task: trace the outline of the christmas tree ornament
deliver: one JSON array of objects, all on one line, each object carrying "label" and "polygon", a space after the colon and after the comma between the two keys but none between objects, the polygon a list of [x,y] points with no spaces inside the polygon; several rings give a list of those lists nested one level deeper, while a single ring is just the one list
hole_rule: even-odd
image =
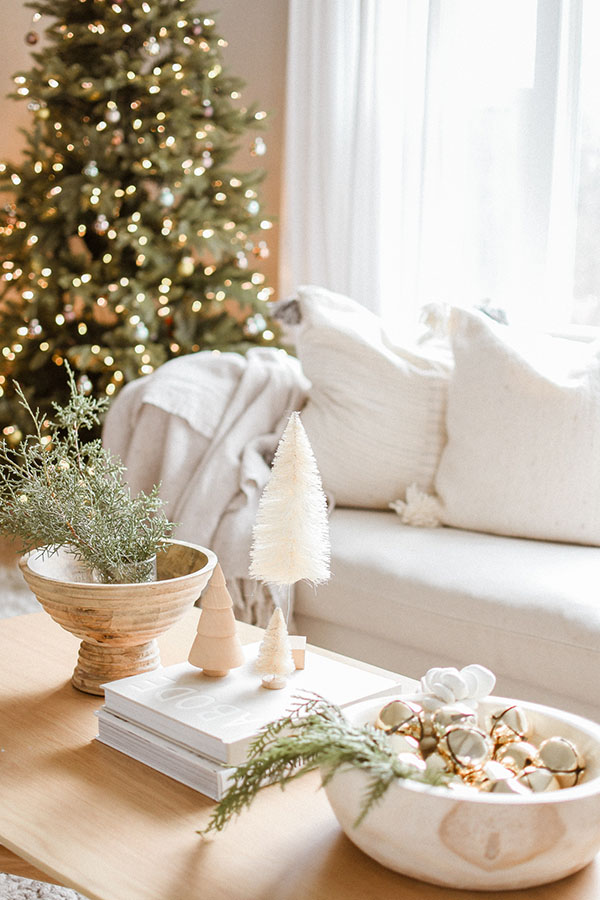
[{"label": "christmas tree ornament", "polygon": [[49,116],[49,111],[47,107],[45,106],[40,106],[36,113],[37,118],[44,120],[48,118]]},{"label": "christmas tree ornament", "polygon": [[161,49],[160,44],[157,39],[153,36],[152,36],[145,41],[144,40],[143,47],[144,51],[150,56],[157,56],[160,52]]},{"label": "christmas tree ornament", "polygon": [[397,734],[411,737],[419,742],[423,737],[423,709],[418,703],[406,700],[394,699],[382,707],[375,722],[375,728],[382,730],[387,734]]},{"label": "christmas tree ornament", "polygon": [[285,677],[293,672],[295,668],[292,656],[287,629],[284,617],[280,608],[276,607],[272,615],[259,648],[259,652],[256,664],[256,671],[264,676],[262,680],[262,686],[269,689],[280,689],[285,687],[286,681]]},{"label": "christmas tree ornament", "polygon": [[34,45],[38,43],[39,39],[39,35],[35,30],[31,30],[26,33],[25,39],[27,44]]},{"label": "christmas tree ornament", "polygon": [[244,661],[244,655],[237,632],[232,600],[226,585],[226,581],[221,568],[217,562],[210,581],[202,596],[201,602],[202,610],[197,628],[197,633],[191,648],[188,659],[193,666],[200,668],[205,676],[215,678],[226,676],[231,669],[241,666]]},{"label": "christmas tree ornament", "polygon": [[23,433],[21,431],[18,427],[13,427],[5,436],[6,443],[12,448],[14,448],[18,446],[23,437]]},{"label": "christmas tree ornament", "polygon": [[533,744],[525,741],[515,741],[501,745],[496,751],[494,758],[516,773],[520,773],[524,769],[538,763],[538,750]]},{"label": "christmas tree ornament", "polygon": [[494,712],[490,717],[489,729],[490,735],[496,743],[504,743],[514,741],[522,741],[527,739],[529,735],[530,729],[526,714],[520,707],[513,705]]},{"label": "christmas tree ornament", "polygon": [[578,783],[585,769],[585,763],[578,750],[572,742],[563,737],[554,736],[543,741],[539,748],[539,762],[555,775],[561,787],[571,787]]},{"label": "christmas tree ornament", "polygon": [[139,321],[135,326],[134,330],[135,336],[137,340],[144,340],[148,339],[149,335],[149,330],[143,321]]},{"label": "christmas tree ornament", "polygon": [[97,163],[95,160],[91,160],[83,167],[83,173],[89,177],[96,177],[99,171]]},{"label": "christmas tree ornament", "polygon": [[192,257],[186,256],[181,259],[178,265],[178,270],[179,274],[185,277],[189,277],[194,273],[195,269],[194,261]]},{"label": "christmas tree ornament", "polygon": [[202,103],[202,111],[204,116],[208,118],[212,117],[214,113],[214,109],[209,100],[204,100]]},{"label": "christmas tree ornament", "polygon": [[165,207],[171,207],[175,201],[175,197],[171,189],[167,187],[163,187],[160,191],[158,197],[159,204]]},{"label": "christmas tree ornament", "polygon": [[121,120],[121,114],[117,108],[108,108],[105,113],[105,120],[110,123],[115,123]]},{"label": "christmas tree ornament", "polygon": [[248,204],[247,203],[247,208],[248,212],[252,215],[257,215],[260,210],[260,203],[256,200],[250,200]]},{"label": "christmas tree ornament", "polygon": [[267,150],[266,144],[263,138],[258,135],[254,140],[251,147],[251,154],[254,156],[261,156],[265,154]]},{"label": "christmas tree ornament", "polygon": [[96,219],[93,226],[95,232],[100,235],[106,233],[109,227],[109,222],[107,218],[104,214],[100,214]]},{"label": "christmas tree ornament", "polygon": [[118,129],[113,132],[111,139],[111,144],[114,146],[120,146],[123,142],[124,136],[124,132],[120,129]]},{"label": "christmas tree ornament", "polygon": [[267,326],[266,319],[260,314],[258,314],[246,320],[244,327],[244,333],[250,336],[253,336],[263,331]]},{"label": "christmas tree ornament", "polygon": [[214,160],[209,150],[204,150],[202,153],[202,167],[209,168],[213,166]]},{"label": "christmas tree ornament", "polygon": [[78,390],[83,394],[87,396],[90,395],[93,389],[93,385],[90,379],[86,374],[82,374],[77,378],[76,382]]}]

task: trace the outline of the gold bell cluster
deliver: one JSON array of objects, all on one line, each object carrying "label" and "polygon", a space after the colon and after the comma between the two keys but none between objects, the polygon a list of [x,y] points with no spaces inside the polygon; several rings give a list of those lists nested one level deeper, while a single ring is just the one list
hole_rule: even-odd
[{"label": "gold bell cluster", "polygon": [[516,704],[495,710],[482,721],[469,705],[458,702],[441,706],[431,712],[417,702],[400,699],[394,699],[381,708],[374,726],[385,732],[401,762],[420,773],[439,776],[439,781],[454,790],[475,790],[519,795],[557,790],[574,786],[580,781],[585,771],[585,762],[574,743],[562,736],[552,736],[535,743],[526,712]]}]

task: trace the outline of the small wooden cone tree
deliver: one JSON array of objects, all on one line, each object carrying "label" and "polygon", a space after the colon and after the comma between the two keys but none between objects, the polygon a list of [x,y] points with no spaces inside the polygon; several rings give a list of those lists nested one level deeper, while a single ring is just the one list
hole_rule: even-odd
[{"label": "small wooden cone tree", "polygon": [[244,656],[241,644],[237,633],[232,600],[226,586],[226,582],[220,565],[217,563],[211,579],[202,596],[202,610],[199,620],[196,637],[191,648],[188,659],[191,664],[202,669],[204,675],[212,677],[222,677],[228,674],[229,670],[243,664]]},{"label": "small wooden cone tree", "polygon": [[286,683],[285,676],[291,674],[295,669],[285,620],[281,609],[277,606],[272,615],[259,649],[259,653],[256,664],[256,669],[259,673],[264,675],[262,683],[263,687],[270,689],[282,689]]}]

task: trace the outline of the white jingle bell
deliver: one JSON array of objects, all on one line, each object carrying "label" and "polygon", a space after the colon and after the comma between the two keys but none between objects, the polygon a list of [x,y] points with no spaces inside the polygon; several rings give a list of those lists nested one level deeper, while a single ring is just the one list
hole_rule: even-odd
[{"label": "white jingle bell", "polygon": [[542,764],[550,770],[556,777],[561,787],[570,787],[576,785],[585,769],[585,764],[576,747],[566,738],[556,736],[543,741],[539,748],[539,758]]},{"label": "white jingle bell", "polygon": [[533,744],[523,741],[514,741],[510,743],[502,744],[496,751],[495,756],[495,760],[499,762],[517,774],[527,767],[538,764],[538,750]]},{"label": "white jingle bell", "polygon": [[558,780],[550,770],[544,767],[534,766],[529,766],[522,771],[517,777],[517,781],[527,787],[535,793],[559,790],[560,786]]}]

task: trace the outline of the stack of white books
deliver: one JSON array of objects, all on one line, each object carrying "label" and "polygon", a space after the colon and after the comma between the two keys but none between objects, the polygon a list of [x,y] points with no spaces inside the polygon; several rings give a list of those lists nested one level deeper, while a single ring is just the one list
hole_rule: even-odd
[{"label": "stack of white books", "polygon": [[245,663],[222,678],[210,678],[186,662],[105,684],[105,704],[98,712],[98,732],[97,740],[216,800],[224,796],[233,767],[245,762],[249,746],[264,726],[289,712],[300,696],[315,692],[328,701],[342,707],[378,694],[402,690],[397,681],[310,651],[306,652],[305,667],[289,675],[286,686],[278,691],[261,688],[261,677],[255,670],[259,643],[244,646]]}]

